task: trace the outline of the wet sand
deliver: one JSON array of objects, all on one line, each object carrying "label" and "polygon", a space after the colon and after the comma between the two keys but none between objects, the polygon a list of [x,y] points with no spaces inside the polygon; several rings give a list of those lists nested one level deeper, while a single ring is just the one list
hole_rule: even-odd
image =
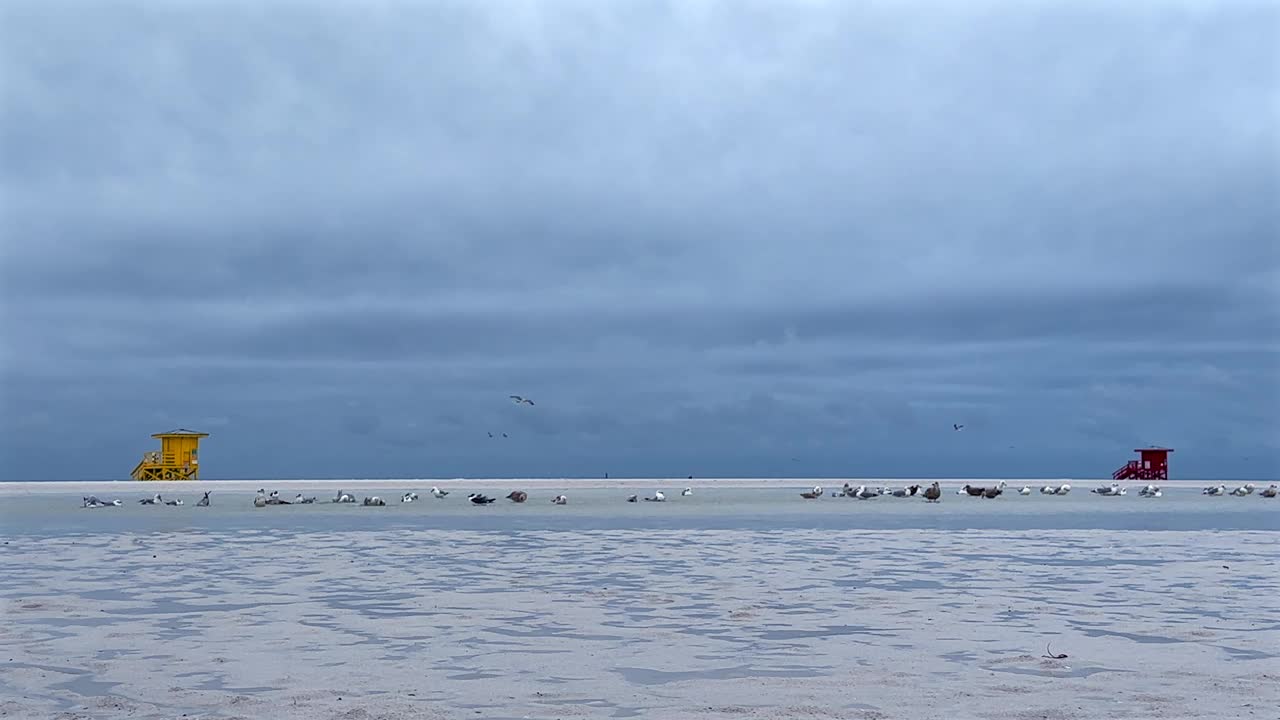
[{"label": "wet sand", "polygon": [[[1280,703],[1280,579],[1275,532],[736,530],[659,529],[478,531],[429,529],[294,531],[270,530],[143,532],[50,537],[7,535],[0,561],[0,718],[77,718],[626,718],[1267,718]],[[1048,644],[1066,659],[1043,658]]]}]

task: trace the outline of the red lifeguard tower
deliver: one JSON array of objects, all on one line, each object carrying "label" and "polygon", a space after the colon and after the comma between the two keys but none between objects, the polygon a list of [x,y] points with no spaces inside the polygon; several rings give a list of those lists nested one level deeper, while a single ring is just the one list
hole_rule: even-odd
[{"label": "red lifeguard tower", "polygon": [[1152,447],[1135,449],[1134,452],[1140,453],[1140,459],[1130,461],[1113,473],[1113,480],[1168,480],[1168,453],[1174,452],[1172,448]]}]

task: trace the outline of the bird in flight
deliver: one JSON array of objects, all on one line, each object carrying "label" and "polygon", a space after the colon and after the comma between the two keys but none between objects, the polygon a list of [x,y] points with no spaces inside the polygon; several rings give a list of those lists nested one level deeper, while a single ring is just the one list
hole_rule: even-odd
[{"label": "bird in flight", "polygon": [[953,428],[955,431],[959,431],[966,427],[962,424],[954,424],[953,422]]},{"label": "bird in flight", "polygon": [[523,404],[534,405],[535,403],[531,400],[518,395],[510,395],[509,398],[516,404]]}]

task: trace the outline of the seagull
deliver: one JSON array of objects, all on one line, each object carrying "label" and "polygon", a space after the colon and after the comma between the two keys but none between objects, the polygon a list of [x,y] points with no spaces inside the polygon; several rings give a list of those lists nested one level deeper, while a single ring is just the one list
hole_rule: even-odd
[{"label": "seagull", "polygon": [[1148,484],[1139,490],[1139,495],[1143,497],[1161,497],[1162,495],[1161,489],[1157,486],[1152,484]]},{"label": "seagull", "polygon": [[869,490],[865,485],[860,485],[853,493],[853,497],[860,499],[872,499],[878,497],[879,493],[873,490]]},{"label": "seagull", "polygon": [[1024,486],[1019,490],[1019,494],[1024,496],[1032,494],[1032,489],[1028,486]]},{"label": "seagull", "polygon": [[449,494],[449,491],[442,490],[435,486],[433,486],[430,491],[433,496],[439,499],[443,498]]},{"label": "seagull", "polygon": [[1055,488],[1049,485],[1045,485],[1040,488],[1040,494],[1050,495],[1055,494]]},{"label": "seagull", "polygon": [[1255,485],[1252,483],[1247,483],[1244,485],[1233,489],[1230,494],[1234,496],[1246,496],[1252,494],[1255,489]]},{"label": "seagull", "polygon": [[1071,485],[1067,483],[1064,483],[1057,488],[1054,493],[1056,495],[1067,495],[1071,490]]},{"label": "seagull", "polygon": [[178,499],[174,500],[169,500],[165,501],[165,505],[172,506],[180,506],[184,504],[182,499]]},{"label": "seagull", "polygon": [[638,501],[638,496],[635,494],[633,494],[628,496],[627,501],[629,503],[634,503]]},{"label": "seagull", "polygon": [[333,503],[354,503],[355,499],[353,495],[346,493],[341,490],[339,490],[336,496],[330,501]]},{"label": "seagull", "polygon": [[813,499],[818,498],[822,496],[822,490],[821,486],[815,486],[811,491],[801,492],[800,494],[802,498],[809,499]]},{"label": "seagull", "polygon": [[495,502],[496,498],[490,498],[482,494],[473,493],[468,496],[468,500],[474,504],[483,505]]},{"label": "seagull", "polygon": [[684,496],[692,496],[693,492],[692,488],[687,487],[682,490],[681,495]]},{"label": "seagull", "polygon": [[517,490],[508,494],[507,499],[517,503],[522,503],[526,501],[528,496],[526,492]]},{"label": "seagull", "polygon": [[565,495],[561,494],[552,499],[551,503],[558,505],[566,505],[568,501]]},{"label": "seagull", "polygon": [[654,502],[665,502],[665,494],[660,491],[656,491],[653,497],[648,497],[644,498],[645,501]]},{"label": "seagull", "polygon": [[149,499],[144,499],[138,500],[139,504],[148,505],[155,505],[164,504],[160,494],[156,493],[153,498]]},{"label": "seagull", "polygon": [[1270,486],[1259,493],[1261,497],[1274,498],[1280,495],[1280,488],[1275,484],[1271,484]]},{"label": "seagull", "polygon": [[941,492],[940,487],[938,482],[933,482],[931,486],[924,491],[924,496],[927,502],[940,502]]},{"label": "seagull", "polygon": [[205,491],[202,499],[197,502],[197,506],[204,507],[210,506],[210,491]]},{"label": "seagull", "polygon": [[966,425],[960,424],[954,424],[953,422],[953,429],[956,431],[961,431],[965,426]]},{"label": "seagull", "polygon": [[516,404],[523,404],[534,405],[535,403],[531,400],[518,395],[510,395],[509,398]]},{"label": "seagull", "polygon": [[920,485],[912,485],[905,488],[895,489],[888,493],[895,497],[908,497],[915,496],[920,490]]},{"label": "seagull", "polygon": [[294,502],[296,504],[312,504],[316,502],[316,498],[314,496],[309,498],[305,498],[301,493],[297,493]]},{"label": "seagull", "polygon": [[1224,495],[1226,491],[1225,485],[1217,485],[1219,486],[1206,487],[1202,490],[1202,494],[1216,496]]},{"label": "seagull", "polygon": [[366,497],[363,500],[362,505],[367,506],[385,506],[386,503],[380,497],[376,496]]},{"label": "seagull", "polygon": [[416,501],[419,497],[416,492],[411,491],[403,494],[400,502],[405,503]]},{"label": "seagull", "polygon": [[257,492],[253,501],[254,507],[264,507],[268,504],[265,490],[260,488]]}]

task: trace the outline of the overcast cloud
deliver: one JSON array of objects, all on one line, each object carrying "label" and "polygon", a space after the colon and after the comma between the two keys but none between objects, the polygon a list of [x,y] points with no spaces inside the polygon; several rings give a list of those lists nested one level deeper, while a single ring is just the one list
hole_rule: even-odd
[{"label": "overcast cloud", "polygon": [[[0,354],[0,480],[124,478],[157,432],[180,426],[208,432],[201,463],[209,477],[693,476],[1105,476],[1144,444],[1172,445],[1175,477],[1276,477],[1280,470],[1280,12],[1274,2],[851,3],[785,2],[72,3],[18,0],[0,7]],[[536,406],[513,406],[508,394],[531,396]]]}]

